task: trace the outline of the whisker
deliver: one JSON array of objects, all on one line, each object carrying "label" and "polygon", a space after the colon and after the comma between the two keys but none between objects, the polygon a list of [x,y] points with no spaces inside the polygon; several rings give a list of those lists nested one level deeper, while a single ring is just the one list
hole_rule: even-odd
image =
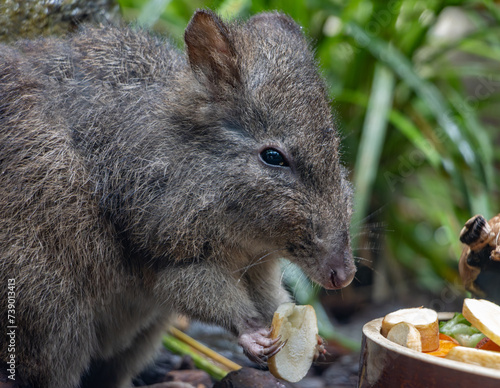
[{"label": "whisker", "polygon": [[354,238],[361,236],[379,237],[384,235],[385,234],[389,233],[393,233],[396,231],[388,228],[384,225],[374,226],[368,226],[368,225],[360,230],[354,231],[351,230],[351,237]]},{"label": "whisker", "polygon": [[367,259],[362,257],[356,256],[355,256],[352,258],[356,261],[362,261],[370,263],[374,262],[373,261],[372,259]]},{"label": "whisker", "polygon": [[273,254],[277,253],[278,252],[286,250],[284,249],[277,249],[275,250],[267,253],[257,259],[252,261],[246,266],[239,268],[232,273],[236,273],[242,270],[243,270],[242,274],[240,275],[240,279],[246,274],[249,269],[259,264],[262,264],[267,262],[271,260],[271,259],[267,260],[263,260]]},{"label": "whisker", "polygon": [[364,218],[357,220],[356,221],[352,226],[356,227],[357,226],[362,225],[368,220],[375,215],[379,214],[389,205],[387,204],[385,205],[384,205],[370,213],[365,216]]},{"label": "whisker", "polygon": [[364,229],[366,230],[359,231],[355,233],[351,233],[351,237],[354,238],[361,236],[365,236],[378,237],[382,236],[384,234],[389,233],[393,233],[396,231],[394,230],[388,229],[372,230],[374,229],[368,230]]},{"label": "whisker", "polygon": [[352,248],[354,252],[363,251],[374,252],[378,252],[382,250],[383,249],[383,245],[379,243],[375,242],[370,243],[368,242],[362,242],[364,243],[358,245],[354,245]]},{"label": "whisker", "polygon": [[288,263],[283,269],[281,272],[280,283],[281,284],[283,284],[283,280],[285,275],[286,270],[290,263]]}]

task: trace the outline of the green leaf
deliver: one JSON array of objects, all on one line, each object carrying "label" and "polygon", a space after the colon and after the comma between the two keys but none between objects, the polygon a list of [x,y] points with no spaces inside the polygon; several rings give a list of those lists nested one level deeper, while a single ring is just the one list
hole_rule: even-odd
[{"label": "green leaf", "polygon": [[[428,139],[424,136],[422,132],[415,124],[412,120],[398,110],[391,109],[388,116],[390,124],[407,138],[417,149],[423,153],[431,165],[437,170],[442,164],[442,159],[440,154]],[[337,98],[337,102],[347,102],[365,107],[368,105],[368,100],[365,94],[355,91],[346,90]]]},{"label": "green leaf", "polygon": [[251,0],[224,0],[219,6],[217,10],[218,14],[222,16],[224,19],[228,20],[241,17],[248,15],[251,5]]},{"label": "green leaf", "polygon": [[475,155],[470,146],[462,135],[459,127],[450,115],[451,111],[449,106],[444,98],[436,86],[420,77],[415,71],[410,61],[393,46],[386,42],[370,34],[354,22],[349,22],[346,26],[345,33],[355,39],[361,47],[363,47],[370,51],[373,55],[389,67],[415,91],[426,104],[428,109],[434,116],[437,122],[443,129],[458,151],[462,156],[464,161],[470,166],[474,166],[477,162]]},{"label": "green leaf", "polygon": [[442,164],[442,160],[440,155],[430,141],[424,137],[422,133],[416,125],[403,114],[395,110],[391,110],[389,117],[391,124],[395,126],[417,149],[423,153],[431,165],[436,169]]},{"label": "green leaf", "polygon": [[378,172],[379,161],[384,143],[388,120],[388,113],[391,111],[395,79],[392,72],[382,64],[377,63],[375,69],[373,83],[359,147],[355,167],[354,183],[356,188],[354,201],[355,205],[355,211],[353,221],[353,225],[358,225],[365,216],[366,211],[371,194],[373,183]]},{"label": "green leaf", "polygon": [[172,0],[149,0],[141,10],[136,22],[140,26],[146,28],[150,28],[159,20],[162,13],[168,5]]}]

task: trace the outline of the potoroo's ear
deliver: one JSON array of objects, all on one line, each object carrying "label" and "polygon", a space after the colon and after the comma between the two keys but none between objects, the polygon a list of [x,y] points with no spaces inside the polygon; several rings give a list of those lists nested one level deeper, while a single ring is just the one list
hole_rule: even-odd
[{"label": "potoroo's ear", "polygon": [[250,25],[252,25],[267,34],[278,31],[278,33],[282,33],[284,31],[288,33],[292,33],[303,37],[303,32],[301,28],[293,19],[286,15],[276,12],[270,12],[266,13],[262,13],[255,15],[249,19],[247,23]]},{"label": "potoroo's ear", "polygon": [[221,19],[211,11],[203,10],[198,10],[192,18],[185,31],[185,41],[190,65],[198,80],[203,83],[209,82],[213,86],[221,86],[225,84],[236,86],[240,83],[240,75],[237,60],[237,55],[227,27]]}]

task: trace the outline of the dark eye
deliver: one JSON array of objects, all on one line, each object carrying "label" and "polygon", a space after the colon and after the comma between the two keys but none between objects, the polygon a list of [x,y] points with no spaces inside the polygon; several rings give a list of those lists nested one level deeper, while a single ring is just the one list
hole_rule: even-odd
[{"label": "dark eye", "polygon": [[274,166],[285,167],[289,166],[289,164],[284,155],[279,151],[273,148],[268,148],[263,150],[260,154],[262,161],[269,165]]}]

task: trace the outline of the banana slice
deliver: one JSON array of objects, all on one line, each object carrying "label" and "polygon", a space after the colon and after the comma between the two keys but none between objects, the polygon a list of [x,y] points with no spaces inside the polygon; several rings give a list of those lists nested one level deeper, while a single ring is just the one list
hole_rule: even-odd
[{"label": "banana slice", "polygon": [[494,342],[500,346],[500,307],[494,303],[483,299],[470,299],[468,298],[464,300],[462,313],[465,318],[475,327]]},{"label": "banana slice", "polygon": [[448,359],[465,362],[469,364],[478,365],[500,370],[500,353],[492,351],[478,349],[461,346],[456,346],[450,350],[445,358]]},{"label": "banana slice", "polygon": [[422,348],[421,337],[420,333],[413,324],[405,322],[400,322],[392,327],[388,332],[387,339],[393,342],[403,346],[417,351],[422,353]]},{"label": "banana slice", "polygon": [[269,370],[274,376],[290,382],[298,382],[306,375],[313,361],[318,341],[318,332],[316,315],[313,307],[309,305],[302,306],[298,306],[293,303],[286,303],[279,306],[274,315],[272,323],[273,330],[271,334],[271,338],[276,338],[281,335],[281,341],[287,341],[285,346],[275,355],[269,358],[268,362]]},{"label": "banana slice", "polygon": [[421,351],[426,352],[435,351],[439,346],[439,327],[438,316],[436,311],[430,309],[419,307],[421,308],[413,308],[403,309],[387,314],[382,321],[381,334],[386,337],[393,326],[397,325],[398,323],[405,322],[412,324],[420,333],[421,341]]}]

